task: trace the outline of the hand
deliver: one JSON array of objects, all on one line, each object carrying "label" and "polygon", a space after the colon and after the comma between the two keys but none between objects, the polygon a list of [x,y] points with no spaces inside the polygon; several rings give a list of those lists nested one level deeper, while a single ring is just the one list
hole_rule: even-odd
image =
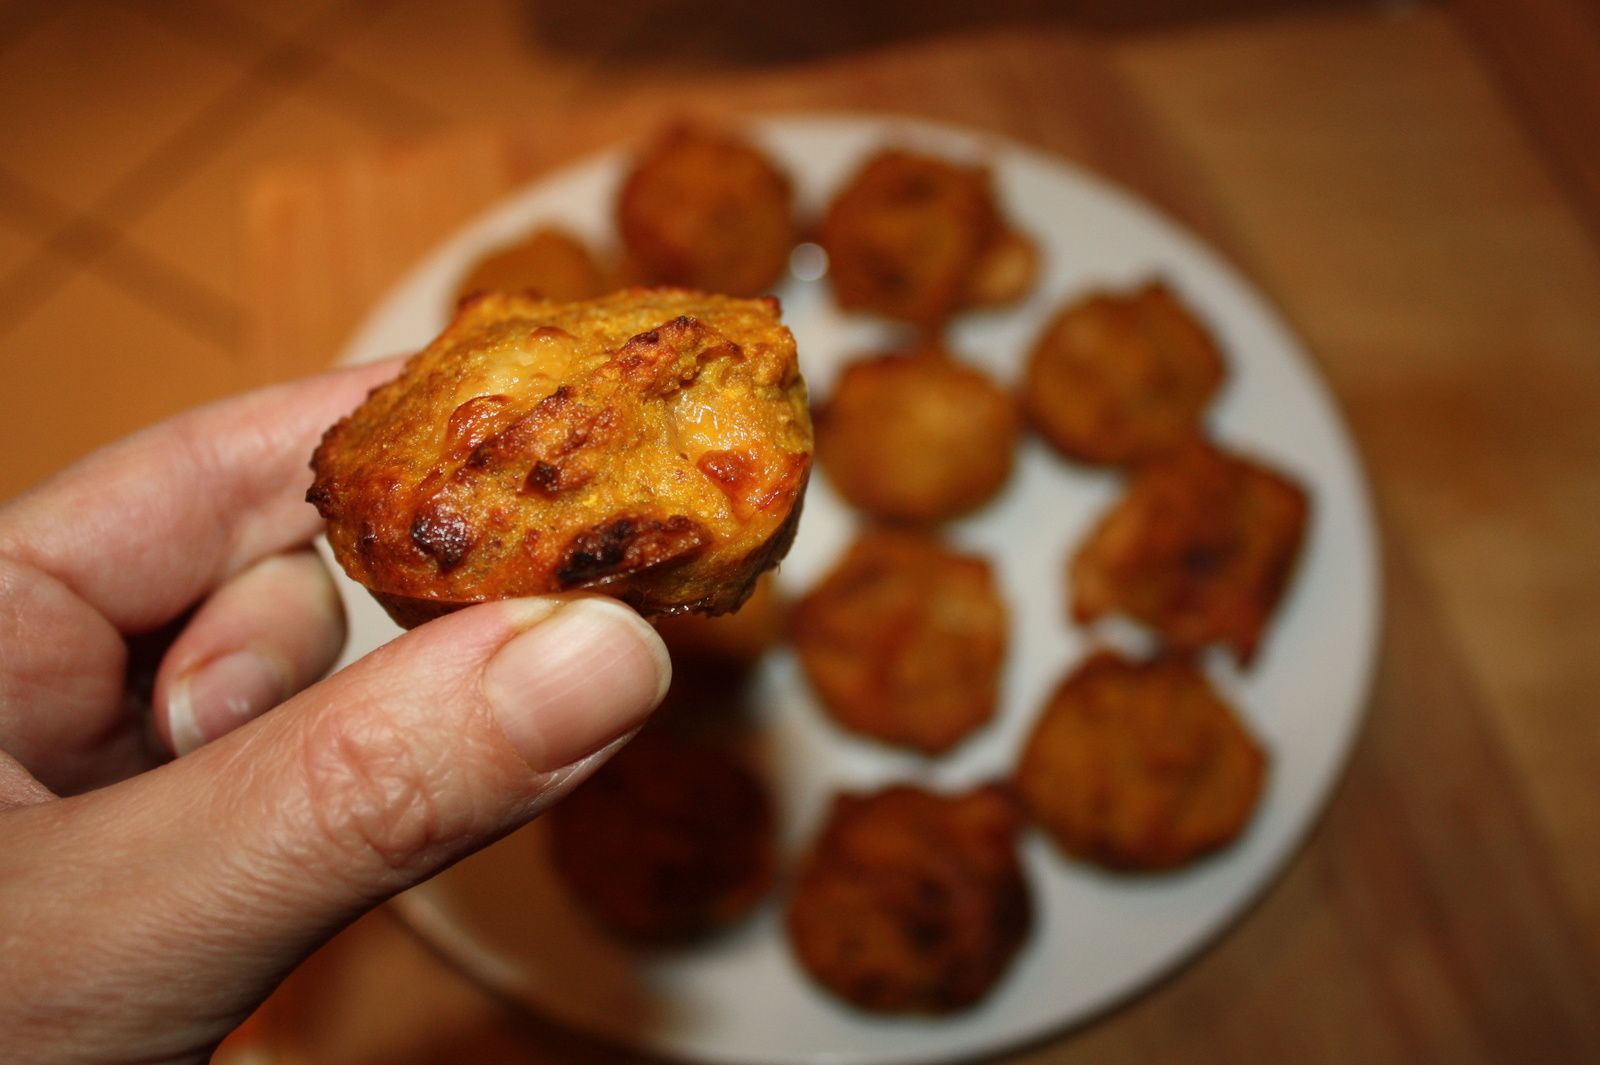
[{"label": "hand", "polygon": [[[391,363],[282,386],[198,410],[115,444],[0,509],[0,1032],[7,1062],[200,1061],[310,951],[362,912],[524,823],[585,777],[638,726],[664,693],[671,666],[651,627],[617,601],[595,597],[555,597],[484,604],[417,628],[320,683],[343,643],[343,617],[330,578],[306,546],[319,523],[304,499],[309,454],[322,431],[395,367]],[[167,640],[153,683],[140,684],[144,651]]]}]

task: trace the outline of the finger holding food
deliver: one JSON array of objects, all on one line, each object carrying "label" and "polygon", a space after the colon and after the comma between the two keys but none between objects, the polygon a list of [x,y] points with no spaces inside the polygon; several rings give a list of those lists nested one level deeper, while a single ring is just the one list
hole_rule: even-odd
[{"label": "finger holding food", "polygon": [[881,530],[865,533],[826,577],[794,607],[790,636],[804,671],[827,713],[843,727],[887,744],[905,746],[929,755],[945,753],[994,717],[1008,633],[1007,613],[987,560],[954,552],[927,535],[908,531]]},{"label": "finger holding food", "polygon": [[1174,649],[1193,650],[1211,644],[1227,644],[1243,666],[1252,663],[1301,552],[1309,506],[1305,491],[1289,478],[1253,461],[1225,453],[1206,443],[1192,442],[1140,468],[1125,491],[1078,549],[1070,564],[1070,593],[1074,618],[1084,624],[1110,614],[1123,614],[1147,625]]},{"label": "finger holding food", "polygon": [[938,348],[887,354],[860,359],[845,367],[827,404],[816,413],[816,454],[831,483],[847,501],[872,516],[889,521],[930,524],[972,511],[993,497],[1010,476],[1020,419],[1015,400],[982,372],[959,363]]},{"label": "finger holding food", "polygon": [[792,336],[779,320],[776,299],[740,300],[683,290],[635,288],[592,301],[562,303],[495,293],[467,303],[447,330],[325,436],[312,461],[316,476],[308,497],[328,522],[328,539],[340,564],[405,626],[484,600],[589,589],[619,597],[647,615],[727,612],[745,601],[759,575],[781,560],[792,539],[810,466],[811,426]]},{"label": "finger holding food", "polygon": [[884,1013],[943,1014],[967,1008],[984,998],[1006,972],[1032,923],[1031,898],[1015,853],[1021,819],[1014,800],[1002,787],[990,786],[950,797],[903,784],[871,794],[843,794],[836,798],[825,825],[801,865],[789,904],[787,931],[797,958],[812,978],[829,991],[861,1009]]},{"label": "finger holding food", "polygon": [[1044,438],[1070,459],[1093,464],[1132,465],[1172,449],[1200,432],[1201,416],[1225,377],[1223,356],[1208,331],[1163,282],[1153,282],[1132,293],[1098,292],[1065,306],[1042,331],[1031,351],[1024,378],[1023,401],[1030,420]]},{"label": "finger holding food", "polygon": [[1266,760],[1259,745],[1191,661],[1171,655],[1136,664],[1108,651],[1094,655],[1063,682],[1050,699],[1024,747],[1016,775],[1017,788],[1039,826],[1067,854],[1117,870],[1164,870],[1186,864],[1233,841],[1248,823],[1260,797]]}]

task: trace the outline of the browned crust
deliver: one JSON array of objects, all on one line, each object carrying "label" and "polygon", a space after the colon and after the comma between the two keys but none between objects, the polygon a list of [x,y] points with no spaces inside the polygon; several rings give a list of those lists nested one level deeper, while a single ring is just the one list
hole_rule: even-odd
[{"label": "browned crust", "polygon": [[405,626],[489,599],[591,589],[623,599],[647,614],[719,613],[738,607],[761,572],[777,564],[792,542],[810,467],[811,428],[792,338],[778,321],[776,300],[742,301],[679,290],[634,290],[570,305],[500,294],[469,302],[449,329],[352,415],[328,430],[312,461],[317,477],[307,497],[329,522],[329,540],[341,564]]},{"label": "browned crust", "polygon": [[1198,670],[1186,659],[1170,655],[1135,664],[1107,651],[1090,657],[1056,688],[1024,746],[1017,771],[1017,787],[1042,829],[1068,854],[1117,870],[1163,870],[1186,864],[1233,841],[1251,820],[1261,792],[1267,760],[1260,746]]},{"label": "browned crust", "polygon": [[1129,293],[1096,292],[1065,305],[1043,329],[1029,353],[1022,390],[1023,405],[1034,428],[1061,453],[1080,462],[1105,465],[1134,465],[1168,452],[1200,434],[1203,414],[1227,375],[1223,355],[1209,332],[1164,283],[1157,280]]},{"label": "browned crust", "polygon": [[[756,580],[764,573],[775,568],[792,546],[803,508],[804,488],[802,483],[799,496],[787,519],[771,538],[730,572],[717,593],[685,601],[671,588],[658,593],[644,587],[608,585],[603,579],[590,584],[576,584],[565,590],[603,590],[626,603],[645,617],[665,618],[693,614],[716,616],[738,610],[754,591]],[[487,600],[451,601],[409,597],[368,589],[395,623],[406,629]]]},{"label": "browned crust", "polygon": [[792,206],[792,186],[788,177],[757,147],[729,131],[689,122],[672,124],[644,150],[622,185],[617,202],[617,226],[628,256],[626,269],[632,278],[643,283],[684,285],[739,296],[753,296],[769,290],[781,278],[798,237]]},{"label": "browned crust", "polygon": [[831,992],[859,1008],[876,1012],[940,1014],[966,1009],[983,999],[1004,975],[1032,925],[1032,901],[1015,852],[1022,818],[1008,790],[998,786],[982,787],[963,795],[945,796],[902,784],[873,794],[846,794],[836,797],[828,819],[799,869],[787,916],[787,930],[798,960],[810,975]]},{"label": "browned crust", "polygon": [[1206,443],[1192,442],[1141,468],[1123,495],[1093,529],[1070,563],[1072,617],[1085,623],[1119,612],[1152,627],[1173,649],[1194,650],[1216,642],[1231,647],[1241,664],[1251,664],[1300,557],[1309,508],[1306,492],[1292,480],[1260,464],[1219,451]]},{"label": "browned crust", "polygon": [[1015,301],[1033,287],[1038,265],[1037,248],[1026,236],[1007,227],[995,202],[989,170],[900,149],[888,149],[868,158],[831,201],[821,225],[820,239],[829,256],[829,275],[837,301],[843,308],[864,310],[933,330],[958,311],[970,306],[990,306]]},{"label": "browned crust", "polygon": [[957,361],[941,349],[929,348],[905,352],[891,352],[859,359],[845,367],[827,403],[816,414],[816,454],[831,483],[850,504],[888,522],[931,523],[953,518],[982,506],[999,492],[1012,472],[1021,415],[1013,398],[980,371]]},{"label": "browned crust", "polygon": [[927,535],[909,531],[880,529],[863,535],[836,566],[793,608],[791,636],[797,656],[825,711],[841,726],[877,740],[934,755],[947,752],[995,717],[1000,677],[1009,633],[1006,611],[987,560],[949,550]]},{"label": "browned crust", "polygon": [[788,607],[775,582],[775,574],[769,571],[756,582],[752,595],[736,610],[714,617],[692,614],[658,618],[654,625],[668,647],[676,666],[688,666],[699,673],[735,674],[752,664],[784,638]]}]

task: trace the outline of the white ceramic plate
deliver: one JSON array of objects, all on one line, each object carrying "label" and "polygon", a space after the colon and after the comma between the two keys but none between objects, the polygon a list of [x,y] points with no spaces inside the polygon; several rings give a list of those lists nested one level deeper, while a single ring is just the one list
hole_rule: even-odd
[{"label": "white ceramic plate", "polygon": [[[809,983],[786,948],[777,898],[737,930],[696,949],[651,958],[629,955],[596,931],[547,876],[537,824],[397,901],[402,914],[435,945],[501,992],[576,1029],[676,1058],[747,1065],[929,1063],[987,1054],[1064,1029],[1131,995],[1186,958],[1221,931],[1282,867],[1317,817],[1358,730],[1374,659],[1379,602],[1375,539],[1366,488],[1347,434],[1306,353],[1262,297],[1219,256],[1139,200],[1061,160],[990,135],[896,118],[794,116],[752,122],[748,130],[795,176],[803,209],[816,210],[864,156],[884,144],[907,144],[991,164],[1007,211],[1043,248],[1046,267],[1034,295],[1018,308],[963,318],[953,332],[954,349],[1007,383],[1016,380],[1029,341],[1064,297],[1164,275],[1215,331],[1233,371],[1210,420],[1218,439],[1268,459],[1309,485],[1314,504],[1304,559],[1254,669],[1242,675],[1217,656],[1207,666],[1271,751],[1271,773],[1260,810],[1244,837],[1221,855],[1176,874],[1138,878],[1113,877],[1064,860],[1036,835],[1025,842],[1024,860],[1037,905],[1037,928],[1002,984],[974,1010],[945,1019],[880,1019],[847,1009]],[[1003,709],[998,721],[944,759],[932,762],[853,739],[824,720],[790,653],[770,654],[758,678],[759,711],[790,854],[806,841],[834,790],[908,779],[953,789],[1006,773],[1043,699],[1095,636],[1137,644],[1132,631],[1079,632],[1066,621],[1063,560],[1118,490],[1120,478],[1071,466],[1028,439],[1011,483],[997,502],[947,530],[953,542],[992,558],[1013,612],[1015,635],[1003,681]],[[541,223],[559,222],[602,244],[609,240],[611,203],[629,154],[621,147],[557,172],[503,202],[431,253],[374,311],[344,355],[351,361],[418,349],[443,327],[455,282],[478,256]],[[779,290],[814,396],[826,397],[845,358],[883,345],[891,333],[882,323],[837,312],[823,284],[791,278]],[[792,594],[817,580],[850,537],[855,521],[821,476],[815,476],[796,544],[779,575]],[[346,662],[389,639],[397,631],[362,589],[342,582],[353,631]]]}]

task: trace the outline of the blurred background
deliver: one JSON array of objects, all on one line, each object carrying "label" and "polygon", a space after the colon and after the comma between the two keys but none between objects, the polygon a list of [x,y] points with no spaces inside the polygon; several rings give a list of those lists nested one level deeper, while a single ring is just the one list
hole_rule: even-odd
[{"label": "blurred background", "polygon": [[[11,496],[94,447],[188,405],[327,365],[375,299],[425,250],[513,186],[681,110],[848,109],[903,111],[996,130],[1074,158],[1147,196],[1222,248],[1286,311],[1343,405],[1375,486],[1386,548],[1386,646],[1372,718],[1342,792],[1306,850],[1233,936],[1153,994],[1079,1033],[1016,1060],[1599,1060],[1600,872],[1594,767],[1600,759],[1600,550],[1600,17],[1593,0],[1374,3],[1369,0],[1141,0],[736,4],[602,0],[577,6],[500,0],[0,0],[0,498]],[[236,1060],[374,1062],[619,1060],[501,1009],[378,914],[346,933],[295,977],[225,1053]]]},{"label": "blurred background", "polygon": [[[986,39],[996,50],[1075,33],[1093,42],[1123,90],[1101,118],[1109,126],[1138,108],[1132,140],[1160,132],[1238,232],[1303,250],[1325,231],[1341,239],[1293,268],[1335,270],[1351,259],[1350,280],[1415,307],[1463,284],[1462,255],[1482,254],[1515,272],[1535,264],[1557,283],[1542,286],[1557,307],[1580,281],[1563,257],[1582,256],[1598,202],[1595,10],[1586,0],[1458,4],[1371,3],[1370,0],[995,0],[989,3],[815,3],[771,6],[617,0],[588,6],[492,0],[6,0],[0,4],[0,356],[8,369],[0,495],[10,495],[83,452],[171,411],[282,373],[257,357],[274,330],[271,249],[248,243],[270,229],[274,175],[301,166],[328,169],[429,138],[516,123],[524,131],[575,125],[574,116],[594,112],[608,130],[642,126],[618,115],[654,109],[665,94],[696,92],[727,107],[727,84],[852,81],[850,93],[818,91],[870,107],[876,99],[938,102],[894,82],[915,80],[903,61],[872,75],[873,57]],[[1002,72],[1033,111],[1067,96],[1084,72],[1029,68],[1026,63],[985,78],[980,93],[1003,99]],[[1407,270],[1385,251],[1398,213],[1411,228],[1449,220],[1427,233],[1444,269]],[[347,313],[313,336],[320,346],[300,355],[306,368],[326,364],[352,324]],[[77,417],[58,417],[64,404],[39,401],[70,381]],[[572,157],[583,145],[537,145],[543,161]],[[393,275],[410,261],[340,264]],[[1541,239],[1565,241],[1557,253],[1509,225],[1523,221]],[[1364,291],[1350,291],[1340,308],[1371,308]],[[1552,332],[1542,308],[1529,310],[1541,340]],[[1239,181],[1270,183],[1268,200]],[[484,184],[464,160],[459,180]]]}]

